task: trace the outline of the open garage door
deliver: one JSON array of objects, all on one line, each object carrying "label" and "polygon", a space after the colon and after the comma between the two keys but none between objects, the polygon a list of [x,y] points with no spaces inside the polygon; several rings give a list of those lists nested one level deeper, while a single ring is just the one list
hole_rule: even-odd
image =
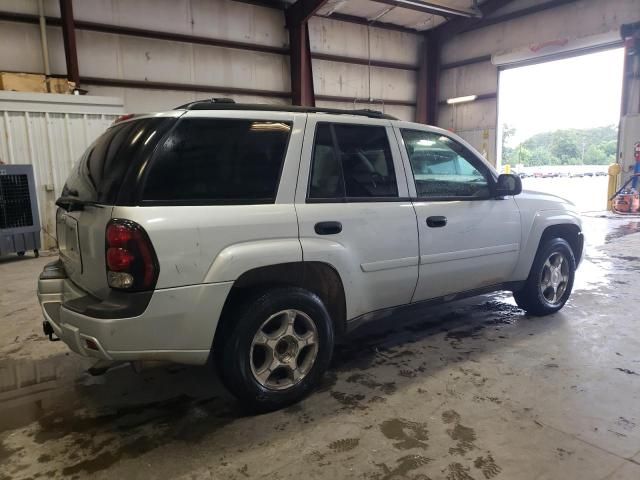
[{"label": "open garage door", "polygon": [[623,73],[624,53],[622,48],[610,48],[605,50],[568,57],[535,63],[530,59],[504,67],[500,71],[498,130],[498,158],[504,168],[513,170],[522,176],[524,188],[550,193],[572,200],[582,212],[604,210],[606,206],[607,188],[607,166],[616,161]]}]

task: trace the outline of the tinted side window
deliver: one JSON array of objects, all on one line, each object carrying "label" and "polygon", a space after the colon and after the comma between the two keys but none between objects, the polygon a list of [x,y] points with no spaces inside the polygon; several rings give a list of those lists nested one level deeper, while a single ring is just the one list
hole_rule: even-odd
[{"label": "tinted side window", "polygon": [[319,124],[316,130],[313,154],[311,180],[309,188],[309,198],[325,199],[345,198],[344,179],[343,181],[342,168],[337,153],[334,147],[332,130],[330,124]]},{"label": "tinted side window", "polygon": [[345,198],[349,199],[399,197],[393,161],[385,127],[374,126],[320,123],[317,128],[314,146],[313,161],[309,193],[309,198]]},{"label": "tinted side window", "polygon": [[143,191],[143,200],[162,201],[201,201],[207,203],[274,203],[291,128],[290,124],[277,122],[225,119],[192,118],[181,120],[165,141],[150,168]]},{"label": "tinted side window", "polygon": [[402,134],[412,168],[418,197],[433,197],[487,198],[490,194],[489,181],[489,172],[465,147],[448,137],[436,133],[410,130],[402,130]]},{"label": "tinted side window", "polygon": [[173,118],[145,118],[114,125],[105,131],[87,150],[74,167],[69,176],[62,191],[62,198],[72,198],[82,201],[115,204],[117,196],[130,169],[153,151],[160,139],[175,122]]}]

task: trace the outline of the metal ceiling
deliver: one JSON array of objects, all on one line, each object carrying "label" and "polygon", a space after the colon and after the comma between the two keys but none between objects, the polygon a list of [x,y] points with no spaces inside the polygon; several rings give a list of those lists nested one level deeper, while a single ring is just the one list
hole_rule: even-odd
[{"label": "metal ceiling", "polygon": [[[476,0],[329,0],[315,12],[316,16],[333,18],[346,17],[354,19],[360,19],[364,22],[377,22],[394,25],[402,28],[419,31],[425,31],[436,27],[450,19],[481,16],[476,6],[484,2]],[[285,8],[295,3],[297,0],[238,0],[268,6]]]}]

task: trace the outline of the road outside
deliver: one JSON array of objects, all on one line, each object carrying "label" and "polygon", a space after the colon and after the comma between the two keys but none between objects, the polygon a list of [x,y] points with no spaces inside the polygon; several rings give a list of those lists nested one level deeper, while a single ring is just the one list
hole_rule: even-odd
[{"label": "road outside", "polygon": [[604,176],[598,177],[581,177],[569,178],[565,177],[545,178],[536,178],[530,177],[522,179],[523,189],[537,191],[551,194],[559,196],[569,200],[575,204],[579,212],[589,212],[606,210],[608,177]]}]

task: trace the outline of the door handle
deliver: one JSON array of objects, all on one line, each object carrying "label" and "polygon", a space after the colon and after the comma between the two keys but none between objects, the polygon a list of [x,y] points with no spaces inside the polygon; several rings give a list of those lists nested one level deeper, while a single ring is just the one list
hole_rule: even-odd
[{"label": "door handle", "polygon": [[316,223],[314,228],[315,232],[319,235],[332,235],[340,233],[342,230],[342,223],[335,221],[327,221],[323,222]]},{"label": "door handle", "polygon": [[438,228],[446,226],[447,222],[447,218],[444,216],[431,216],[426,219],[427,226],[434,228]]}]

